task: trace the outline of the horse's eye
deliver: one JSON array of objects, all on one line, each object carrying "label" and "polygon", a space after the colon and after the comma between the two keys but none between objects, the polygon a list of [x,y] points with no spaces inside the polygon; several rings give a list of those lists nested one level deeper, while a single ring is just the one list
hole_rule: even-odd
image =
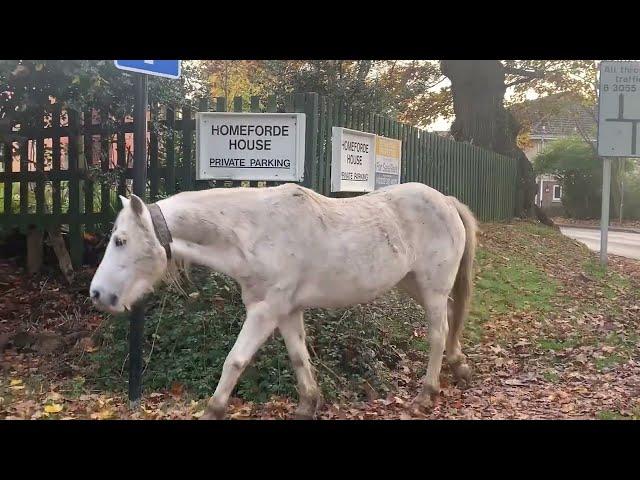
[{"label": "horse's eye", "polygon": [[119,247],[123,246],[126,242],[126,241],[119,238],[116,238],[115,240],[115,244],[118,248]]}]

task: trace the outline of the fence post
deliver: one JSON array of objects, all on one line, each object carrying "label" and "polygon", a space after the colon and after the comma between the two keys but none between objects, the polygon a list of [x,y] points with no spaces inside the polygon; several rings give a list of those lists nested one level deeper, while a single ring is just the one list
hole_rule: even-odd
[{"label": "fence post", "polygon": [[68,168],[70,173],[69,188],[69,228],[70,254],[72,263],[75,268],[79,268],[82,262],[83,252],[83,242],[81,234],[80,216],[80,182],[78,142],[80,141],[81,135],[79,117],[77,112],[72,110],[68,110],[69,127],[68,154]]},{"label": "fence post", "polygon": [[305,146],[305,158],[304,177],[303,185],[318,191],[319,187],[317,181],[318,177],[317,171],[318,163],[317,156],[318,134],[318,117],[319,99],[317,93],[309,93],[305,94],[304,111],[306,117]]},{"label": "fence post", "polygon": [[0,143],[0,148],[3,148],[4,164],[4,172],[6,176],[4,183],[4,197],[3,202],[4,204],[3,215],[11,215],[13,212],[12,204],[13,196],[13,183],[10,178],[10,174],[12,173],[13,151],[11,143]]},{"label": "fence post", "polygon": [[157,105],[150,107],[150,122],[149,145],[149,172],[150,196],[149,200],[152,202],[156,202],[159,191],[160,176],[159,167],[159,144],[157,124],[159,113]]},{"label": "fence post", "polygon": [[165,142],[166,162],[165,185],[165,194],[170,195],[175,194],[176,188],[175,163],[175,111],[173,107],[167,106],[166,109],[166,135]]},{"label": "fence post", "polygon": [[187,106],[182,109],[182,160],[183,190],[193,190],[193,182],[192,173],[195,167],[192,169],[191,157],[192,151],[192,136],[194,129],[192,125],[191,112],[191,108]]}]

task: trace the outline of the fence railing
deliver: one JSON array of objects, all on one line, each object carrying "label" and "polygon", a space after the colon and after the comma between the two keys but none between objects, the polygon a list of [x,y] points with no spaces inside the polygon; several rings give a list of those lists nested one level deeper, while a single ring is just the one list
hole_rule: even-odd
[{"label": "fence railing", "polygon": [[[1,143],[3,168],[0,172],[0,227],[17,226],[24,230],[32,226],[40,229],[56,225],[68,225],[71,259],[76,266],[82,262],[82,229],[90,231],[113,220],[119,207],[118,194],[125,195],[131,190],[134,122],[130,119],[115,123],[103,121],[96,112],[63,111],[54,104],[40,125],[29,125],[1,133],[19,135],[19,141]],[[330,197],[332,126],[340,126],[402,140],[401,182],[422,182],[448,195],[455,196],[468,205],[482,221],[507,219],[513,215],[516,196],[516,160],[464,143],[457,142],[383,116],[350,107],[342,101],[312,93],[288,95],[285,99],[251,97],[248,101],[240,97],[233,98],[232,111],[269,112],[301,112],[306,114],[306,140],[304,185]],[[150,109],[148,147],[148,198],[152,201],[179,191],[239,185],[258,187],[277,184],[277,182],[195,181],[195,111],[189,108],[178,109],[154,107]],[[210,106],[206,100],[199,103],[198,111],[227,111],[227,99],[220,97]]]}]

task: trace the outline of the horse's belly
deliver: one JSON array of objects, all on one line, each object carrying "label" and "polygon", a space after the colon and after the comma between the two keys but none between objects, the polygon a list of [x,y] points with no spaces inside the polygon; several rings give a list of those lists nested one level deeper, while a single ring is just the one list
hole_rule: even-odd
[{"label": "horse's belly", "polygon": [[369,302],[393,288],[407,273],[405,269],[392,268],[374,272],[365,276],[359,276],[351,272],[329,272],[315,276],[309,275],[299,286],[296,293],[294,302],[301,308],[340,308]]}]

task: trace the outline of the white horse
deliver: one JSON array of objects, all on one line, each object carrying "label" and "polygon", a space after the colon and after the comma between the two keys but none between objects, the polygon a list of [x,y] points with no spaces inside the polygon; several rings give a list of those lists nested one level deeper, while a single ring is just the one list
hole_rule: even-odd
[{"label": "white horse", "polygon": [[469,381],[470,374],[459,341],[470,300],[477,225],[471,210],[456,200],[418,182],[388,187],[356,198],[329,198],[294,183],[268,188],[238,188],[183,192],[148,206],[134,194],[129,200],[121,196],[123,208],[118,215],[103,259],[91,283],[90,294],[95,306],[106,311],[121,312],[129,308],[180,262],[200,264],[230,276],[240,284],[247,315],[235,344],[225,360],[220,380],[203,416],[206,420],[224,418],[229,398],[240,376],[260,347],[277,327],[283,336],[298,382],[299,402],[296,418],[314,418],[322,398],[313,373],[305,341],[303,311],[308,308],[340,308],[368,302],[399,285],[425,308],[429,323],[430,357],[422,389],[415,400],[414,406],[429,408],[440,390],[439,378],[445,344],[447,360],[457,380]]}]

